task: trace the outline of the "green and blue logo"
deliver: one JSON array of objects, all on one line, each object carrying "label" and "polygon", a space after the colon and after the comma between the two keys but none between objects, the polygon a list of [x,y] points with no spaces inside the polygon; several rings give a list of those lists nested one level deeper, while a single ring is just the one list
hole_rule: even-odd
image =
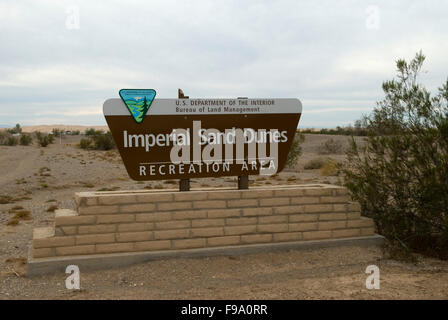
[{"label": "green and blue logo", "polygon": [[150,107],[156,95],[156,91],[153,89],[122,89],[118,92],[121,98],[130,112],[132,116],[137,123],[141,123]]}]

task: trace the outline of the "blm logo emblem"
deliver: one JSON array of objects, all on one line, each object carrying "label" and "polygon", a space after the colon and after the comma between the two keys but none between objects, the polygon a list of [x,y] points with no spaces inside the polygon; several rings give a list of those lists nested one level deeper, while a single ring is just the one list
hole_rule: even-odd
[{"label": "blm logo emblem", "polygon": [[137,123],[141,123],[150,107],[156,95],[156,91],[152,89],[122,89],[118,92],[121,98],[130,112],[132,116]]}]

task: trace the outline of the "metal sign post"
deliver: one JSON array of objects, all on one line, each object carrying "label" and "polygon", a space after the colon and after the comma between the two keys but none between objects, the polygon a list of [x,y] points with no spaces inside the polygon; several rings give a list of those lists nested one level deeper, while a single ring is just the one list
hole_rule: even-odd
[{"label": "metal sign post", "polygon": [[[190,191],[190,179],[188,178],[186,179],[180,179],[179,182],[179,191]],[[189,99],[189,96],[185,96],[182,90],[180,89],[178,89],[178,98],[181,99]]]}]

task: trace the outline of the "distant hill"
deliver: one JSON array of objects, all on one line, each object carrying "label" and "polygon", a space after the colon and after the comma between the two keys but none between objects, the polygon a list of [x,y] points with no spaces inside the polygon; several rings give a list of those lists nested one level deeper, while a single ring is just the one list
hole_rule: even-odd
[{"label": "distant hill", "polygon": [[82,134],[86,129],[93,128],[96,130],[110,131],[109,130],[107,126],[93,126],[71,125],[67,125],[57,124],[55,125],[43,125],[27,126],[23,126],[22,129],[23,132],[31,132],[35,131],[46,132],[50,132],[54,129],[57,129],[67,131],[75,131],[79,130]]}]

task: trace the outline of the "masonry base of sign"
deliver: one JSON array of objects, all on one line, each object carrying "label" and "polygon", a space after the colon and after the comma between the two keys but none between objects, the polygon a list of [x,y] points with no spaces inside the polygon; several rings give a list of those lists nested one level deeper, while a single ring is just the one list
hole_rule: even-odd
[{"label": "masonry base of sign", "polygon": [[155,251],[109,254],[104,254],[50,258],[28,259],[28,276],[35,276],[60,272],[64,273],[68,265],[77,265],[81,271],[91,271],[122,267],[145,262],[167,259],[180,258],[195,258],[219,256],[230,256],[268,252],[276,252],[292,250],[314,249],[344,246],[381,246],[384,242],[384,237],[377,234],[371,236],[340,239],[301,241],[247,245],[243,246],[234,246],[194,249],[178,250]]},{"label": "masonry base of sign", "polygon": [[62,271],[70,264],[78,265],[82,270],[110,268],[151,260],[178,257],[193,257],[219,255],[229,255],[288,249],[342,245],[378,245],[384,239],[374,233],[373,220],[361,216],[359,204],[351,201],[345,188],[331,185],[315,184],[311,185],[289,185],[252,188],[248,190],[220,189],[203,189],[181,192],[174,190],[152,190],[105,192],[83,192],[75,194],[76,210],[60,209],[56,211],[54,226],[35,229],[28,259],[28,275],[34,275]]}]

